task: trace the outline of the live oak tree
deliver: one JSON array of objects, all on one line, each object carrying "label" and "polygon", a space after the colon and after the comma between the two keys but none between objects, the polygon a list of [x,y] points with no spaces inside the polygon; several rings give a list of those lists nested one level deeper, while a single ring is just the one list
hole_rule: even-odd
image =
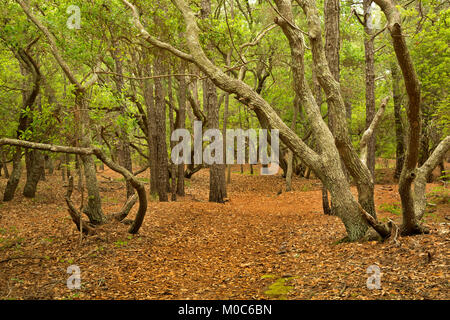
[{"label": "live oak tree", "polygon": [[[88,109],[88,102],[86,97],[88,88],[94,84],[97,80],[97,74],[94,74],[88,81],[83,84],[78,81],[74,73],[62,56],[58,47],[54,35],[48,29],[32,12],[27,2],[22,0],[17,1],[31,21],[38,27],[48,40],[51,52],[74,88],[75,100],[74,116],[76,128],[75,130],[77,143],[82,147],[89,148],[91,144],[91,133],[89,127],[90,119]],[[89,153],[80,155],[82,161],[88,194],[88,202],[83,211],[87,214],[91,223],[96,224],[102,224],[105,219],[101,206],[101,200],[97,182],[95,166],[93,157]]]}]

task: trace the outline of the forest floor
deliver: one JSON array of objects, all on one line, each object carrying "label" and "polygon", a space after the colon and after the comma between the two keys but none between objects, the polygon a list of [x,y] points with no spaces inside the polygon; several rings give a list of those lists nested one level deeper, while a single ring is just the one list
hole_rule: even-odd
[{"label": "forest floor", "polygon": [[[424,223],[432,230],[430,234],[411,237],[399,237],[396,241],[376,242],[338,243],[346,235],[343,225],[337,217],[323,215],[321,204],[321,183],[317,180],[294,177],[292,192],[278,192],[284,189],[284,181],[280,175],[270,176],[250,175],[247,165],[243,174],[234,166],[228,192],[228,201],[223,204],[208,203],[208,170],[202,170],[186,181],[186,196],[170,203],[149,202],[148,211],[138,235],[129,235],[125,224],[111,223],[98,228],[98,234],[82,239],[69,217],[64,200],[65,189],[59,171],[40,182],[36,199],[25,199],[21,193],[24,181],[20,184],[14,200],[8,203],[0,202],[0,299],[449,299],[450,197],[449,187],[438,182],[427,185],[430,205]],[[396,184],[392,180],[393,169],[378,169],[375,199],[379,219],[385,222],[388,218],[401,223],[400,202]],[[109,170],[98,173],[102,193],[103,209],[106,214],[119,211],[125,199],[125,191],[120,176]],[[71,265],[79,266],[81,273],[81,289],[67,289],[67,268]],[[380,289],[367,289],[368,269],[373,264],[380,268]],[[7,180],[0,176],[0,195],[4,190]],[[74,191],[73,202],[79,204],[80,195]],[[148,171],[139,176],[148,183]],[[129,215],[134,216],[137,205]]]}]

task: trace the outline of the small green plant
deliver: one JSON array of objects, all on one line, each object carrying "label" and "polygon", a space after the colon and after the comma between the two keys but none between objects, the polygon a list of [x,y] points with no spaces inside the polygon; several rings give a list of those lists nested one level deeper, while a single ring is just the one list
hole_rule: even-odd
[{"label": "small green plant", "polygon": [[276,276],[271,274],[268,274],[264,275],[260,278],[263,279],[269,279],[276,278]]},{"label": "small green plant", "polygon": [[443,171],[444,173],[444,175],[439,176],[439,180],[444,180],[442,181],[450,180],[450,170]]},{"label": "small green plant", "polygon": [[389,212],[396,215],[401,215],[401,207],[398,203],[395,203],[391,204],[381,204],[379,207],[380,210],[384,211]]},{"label": "small green plant", "polygon": [[274,298],[285,299],[286,299],[286,295],[294,288],[291,286],[286,285],[286,283],[290,281],[294,277],[283,277],[278,279],[274,282],[274,283],[270,285],[266,291],[264,291],[264,294]]},{"label": "small green plant", "polygon": [[74,263],[74,260],[71,258],[66,259],[64,258],[58,258],[58,260],[62,263],[66,263],[70,264],[70,265]]},{"label": "small green plant", "polygon": [[65,299],[65,300],[69,300],[78,299],[80,297],[80,293],[79,292],[75,292],[77,293],[74,293],[70,295],[66,298]]},{"label": "small green plant", "polygon": [[311,191],[311,186],[309,185],[304,185],[301,187],[301,191],[304,192]]},{"label": "small green plant", "polygon": [[127,245],[128,243],[128,242],[123,240],[123,241],[121,240],[119,240],[114,243],[116,247],[122,247]]},{"label": "small green plant", "polygon": [[436,186],[438,187],[433,187],[429,194],[428,192],[428,198],[432,199],[434,201],[433,202],[445,204],[446,203],[450,203],[450,193],[449,189],[448,189],[443,186]]}]

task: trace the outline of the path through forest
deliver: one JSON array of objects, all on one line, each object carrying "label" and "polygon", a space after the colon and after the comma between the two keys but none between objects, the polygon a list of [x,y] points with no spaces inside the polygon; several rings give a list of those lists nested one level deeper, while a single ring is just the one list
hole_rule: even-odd
[{"label": "path through forest", "polygon": [[[398,242],[337,243],[346,233],[338,217],[322,215],[320,181],[294,177],[293,191],[278,194],[285,184],[281,176],[250,176],[247,168],[244,174],[239,174],[239,166],[234,166],[229,192],[229,201],[224,204],[208,203],[208,170],[202,170],[186,182],[187,196],[176,202],[165,203],[149,202],[149,210],[139,234],[134,236],[127,234],[127,226],[119,223],[105,225],[99,228],[99,233],[80,242],[80,237],[69,217],[64,200],[64,190],[59,172],[41,182],[35,199],[26,199],[18,191],[15,199],[8,203],[0,202],[0,299],[265,299],[449,299],[448,271],[449,255],[449,191],[437,183],[428,185],[427,191],[438,194],[430,200],[436,204],[426,216],[427,225],[431,227],[431,234],[396,239]],[[380,220],[391,219],[400,223],[398,187],[390,181],[391,169],[377,170],[378,181],[385,182],[377,185],[374,193]],[[119,210],[125,199],[125,193],[120,176],[109,170],[98,173],[103,199],[103,210],[108,214]],[[68,265],[79,265],[81,272],[81,290],[69,290],[65,283],[69,276],[66,272]],[[365,272],[371,264],[381,268],[381,290],[369,290],[365,284],[369,275]],[[4,190],[7,180],[1,177],[0,190]],[[148,172],[139,175],[147,182]],[[76,204],[80,196],[75,192],[73,198]]]}]

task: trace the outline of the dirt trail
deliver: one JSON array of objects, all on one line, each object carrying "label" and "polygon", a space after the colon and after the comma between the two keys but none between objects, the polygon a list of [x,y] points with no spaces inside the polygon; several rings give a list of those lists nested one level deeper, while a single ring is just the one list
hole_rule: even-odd
[{"label": "dirt trail", "polygon": [[[436,206],[425,218],[432,231],[430,235],[400,238],[395,242],[335,243],[345,235],[343,225],[338,218],[321,214],[321,194],[319,181],[294,178],[292,192],[278,194],[285,184],[280,176],[249,176],[247,167],[245,174],[240,174],[238,166],[233,169],[232,183],[229,187],[229,201],[224,204],[208,204],[208,170],[203,170],[187,181],[187,196],[176,202],[164,203],[150,202],[148,212],[139,234],[132,236],[126,233],[127,226],[118,223],[101,226],[97,235],[83,240],[81,244],[79,234],[68,216],[63,198],[65,192],[59,175],[50,176],[40,184],[36,199],[24,199],[20,193],[23,183],[19,187],[16,199],[9,203],[0,202],[0,261],[10,259],[0,263],[0,299],[257,299],[446,299],[450,298],[448,280],[449,246],[449,225],[444,217],[449,215],[448,190],[437,184],[430,184],[427,189],[436,193]],[[101,182],[104,211],[108,214],[118,210],[125,199],[125,192],[119,176],[108,170],[97,175]],[[375,197],[379,218],[400,222],[398,189],[392,184],[376,185]],[[82,286],[80,290],[69,290],[66,285],[68,265],[80,266]],[[366,270],[372,264],[381,268],[381,290],[369,290],[366,285],[367,277]],[[1,178],[0,190],[4,190],[6,180]],[[74,193],[74,200],[78,201],[79,195]],[[103,177],[113,177],[112,182]],[[148,177],[146,172],[139,177]]]}]

